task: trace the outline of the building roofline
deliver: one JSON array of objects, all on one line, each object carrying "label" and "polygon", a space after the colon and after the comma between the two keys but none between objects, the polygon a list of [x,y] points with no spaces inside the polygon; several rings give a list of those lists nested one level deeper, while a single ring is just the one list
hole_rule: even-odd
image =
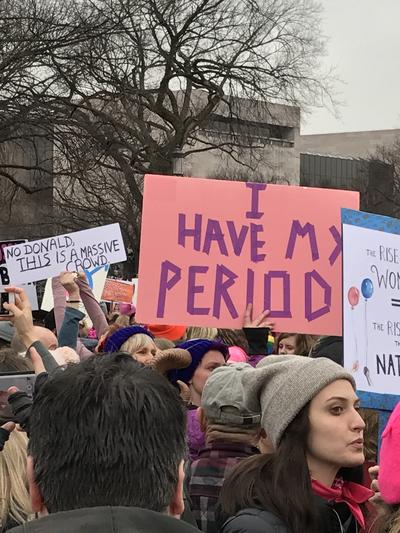
[{"label": "building roofline", "polygon": [[328,136],[350,134],[356,134],[360,135],[361,134],[380,133],[391,132],[398,132],[400,136],[400,128],[387,128],[389,129],[371,130],[348,131],[338,132],[325,133],[305,134],[301,134],[300,132],[300,138],[303,137]]}]

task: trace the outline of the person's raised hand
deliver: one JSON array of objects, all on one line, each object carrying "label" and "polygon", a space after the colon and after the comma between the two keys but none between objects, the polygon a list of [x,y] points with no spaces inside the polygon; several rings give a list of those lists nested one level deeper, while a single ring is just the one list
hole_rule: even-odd
[{"label": "person's raised hand", "polygon": [[75,272],[62,272],[59,277],[60,282],[68,293],[70,299],[79,299],[80,297],[79,287],[76,282],[78,278],[78,274]]},{"label": "person's raised hand", "polygon": [[28,347],[36,340],[34,333],[33,319],[31,307],[29,299],[25,291],[19,287],[10,286],[5,288],[5,291],[10,294],[14,294],[14,303],[4,303],[4,308],[10,312],[9,319],[12,322],[25,346]]},{"label": "person's raised hand", "polygon": [[269,309],[263,312],[255,318],[253,320],[253,304],[248,304],[244,314],[243,323],[243,328],[268,328],[272,331],[274,327],[274,323],[268,318],[270,314]]}]

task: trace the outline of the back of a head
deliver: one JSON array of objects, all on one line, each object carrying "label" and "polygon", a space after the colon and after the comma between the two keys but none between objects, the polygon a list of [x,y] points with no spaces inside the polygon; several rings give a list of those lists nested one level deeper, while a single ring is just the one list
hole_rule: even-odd
[{"label": "back of a head", "polygon": [[242,329],[223,329],[219,328],[217,337],[229,347],[240,347],[247,355],[249,352],[249,345],[245,335]]},{"label": "back of a head", "polygon": [[217,328],[209,327],[205,327],[191,326],[187,328],[186,327],[185,340],[197,339],[201,338],[202,339],[210,339],[212,340],[216,338],[218,334]]},{"label": "back of a head", "polygon": [[139,364],[126,354],[114,353],[100,357],[94,356],[79,364],[70,365],[63,371],[58,371],[43,385],[35,398],[31,412],[29,452],[33,459],[35,479],[42,495],[44,504],[50,513],[87,507],[108,506],[141,507],[161,512],[167,509],[178,480],[179,466],[185,455],[186,449],[185,432],[186,413],[178,394],[166,379],[149,368]]},{"label": "back of a head", "polygon": [[20,355],[10,348],[4,348],[0,350],[0,373],[11,372],[28,372],[33,370],[33,366],[30,360]]},{"label": "back of a head", "polygon": [[[51,350],[55,350],[58,346],[58,342],[57,338],[53,332],[46,328],[41,326],[34,326],[34,332],[37,337],[47,349]],[[18,333],[15,333],[11,341],[11,348],[18,353],[22,353],[26,352],[26,347],[20,338]]]},{"label": "back of a head", "polygon": [[5,445],[3,450],[0,454],[0,518],[2,527],[1,531],[5,531],[9,528],[22,524],[32,515],[26,472],[27,450],[27,439],[25,434],[18,431],[13,431]]},{"label": "back of a head", "polygon": [[325,357],[343,366],[344,362],[343,341],[343,337],[335,336],[323,336],[315,343],[310,352],[310,357],[313,358]]},{"label": "back of a head", "polygon": [[202,394],[201,406],[207,421],[207,431],[218,429],[217,437],[229,440],[237,433],[243,437],[247,435],[252,437],[257,436],[260,428],[261,416],[261,409],[257,394],[248,387],[250,375],[256,371],[247,363],[239,363],[215,369],[207,381]]}]

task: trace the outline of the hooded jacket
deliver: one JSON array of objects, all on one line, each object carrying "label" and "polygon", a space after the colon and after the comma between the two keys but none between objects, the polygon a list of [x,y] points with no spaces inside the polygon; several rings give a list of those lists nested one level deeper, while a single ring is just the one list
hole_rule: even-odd
[{"label": "hooded jacket", "polygon": [[15,533],[162,533],[199,533],[198,529],[182,521],[164,514],[144,509],[132,507],[93,507],[51,514],[45,517],[24,524],[8,531]]}]

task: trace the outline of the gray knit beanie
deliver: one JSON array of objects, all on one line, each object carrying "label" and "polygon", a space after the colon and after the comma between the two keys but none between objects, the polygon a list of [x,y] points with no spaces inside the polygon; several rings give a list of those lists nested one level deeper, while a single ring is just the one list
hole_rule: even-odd
[{"label": "gray knit beanie", "polygon": [[324,357],[316,359],[290,355],[265,356],[250,376],[251,382],[247,388],[248,394],[257,393],[260,399],[262,418],[261,423],[276,449],[285,430],[305,405],[310,401],[324,388],[336,380],[347,379],[356,390],[356,385],[353,377],[338,364]]}]

